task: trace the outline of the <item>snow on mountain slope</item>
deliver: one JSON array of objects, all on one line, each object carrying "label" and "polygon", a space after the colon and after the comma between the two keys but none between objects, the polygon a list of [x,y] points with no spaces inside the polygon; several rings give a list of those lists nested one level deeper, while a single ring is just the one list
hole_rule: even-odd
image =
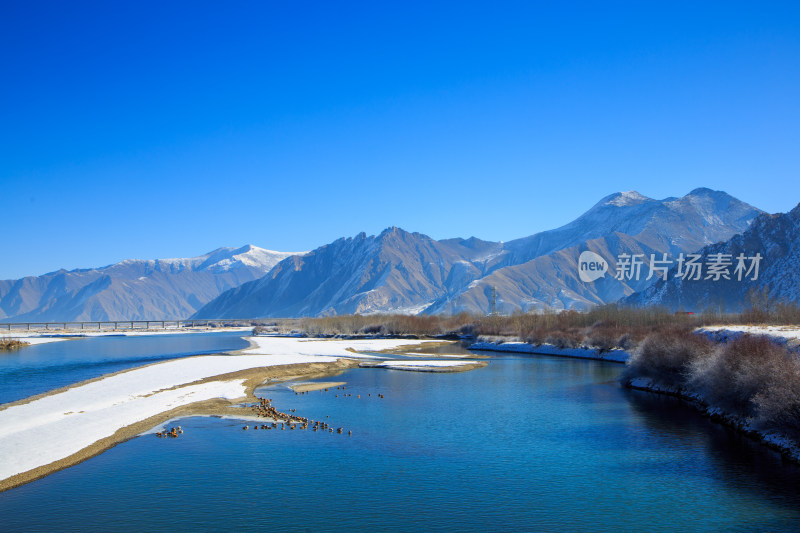
[{"label": "snow on mountain slope", "polygon": [[[650,199],[634,191],[613,194],[604,198],[578,219],[560,228],[507,243],[508,254],[477,283],[465,288],[461,293],[440,298],[427,309],[425,313],[453,313],[463,311],[489,312],[491,287],[496,287],[499,312],[511,312],[550,308],[557,309],[583,309],[599,304],[612,302],[645,288],[656,280],[620,281],[612,278],[617,258],[622,253],[651,255],[667,253],[669,257],[696,250],[705,245],[727,239],[749,227],[752,221],[761,211],[722,192],[699,187],[682,198]],[[583,250],[595,251],[608,260],[612,275],[592,283],[585,283],[577,278],[577,258]]]},{"label": "snow on mountain slope", "polygon": [[[499,311],[507,312],[545,308],[570,309],[611,302],[645,289],[656,280],[622,281],[612,279],[617,256],[622,253],[670,254],[691,252],[745,231],[761,211],[722,192],[699,188],[680,198],[652,199],[631,190],[606,196],[577,219],[561,227],[505,243],[484,241],[476,238],[435,240],[425,235],[392,227],[375,236],[360,235],[341,239],[303,255],[270,251],[255,247],[221,248],[193,259],[127,260],[104,268],[55,272],[47,275],[0,282],[0,320],[11,321],[143,319],[182,318],[191,315],[200,318],[242,318],[308,316],[349,313],[418,312],[432,313],[489,312],[492,287],[497,291]],[[577,256],[588,249],[607,257],[613,274],[590,284],[577,277]]]},{"label": "snow on mountain slope", "polygon": [[[766,289],[772,300],[800,303],[800,204],[787,214],[760,215],[745,232],[726,241],[708,246],[697,252],[702,256],[701,263],[706,264],[712,255],[719,254],[730,256],[731,266],[728,279],[707,279],[707,272],[698,280],[678,278],[676,269],[671,270],[666,281],[661,281],[623,300],[624,304],[637,306],[648,305],[664,306],[674,310],[681,309],[702,311],[707,308],[732,312],[741,311],[749,302],[748,294],[752,289],[761,290]],[[740,253],[749,258],[760,254],[758,278],[753,280],[754,272],[749,276],[743,275],[741,280],[733,273]]]},{"label": "snow on mountain slope", "polygon": [[223,294],[196,313],[197,318],[308,316],[350,313],[402,312],[421,309],[426,313],[489,312],[491,287],[497,288],[501,312],[547,308],[581,308],[617,300],[643,288],[651,282],[619,282],[611,276],[588,286],[577,278],[577,258],[582,250],[597,250],[610,260],[621,253],[675,253],[693,251],[708,243],[726,239],[744,230],[761,211],[719,191],[697,189],[681,198],[650,199],[634,191],[609,195],[576,220],[560,228],[506,243],[492,243],[474,238],[436,241],[424,235],[391,228],[376,236],[359,235],[352,239],[340,239],[301,258],[290,258],[277,265],[269,275]]},{"label": "snow on mountain slope", "polygon": [[374,237],[362,233],[353,238],[343,238],[301,256],[291,257],[281,262],[266,276],[225,293],[198,311],[195,317],[252,317],[307,316],[354,313],[396,312],[400,310],[421,309],[448,291],[450,286],[464,284],[481,276],[485,258],[500,249],[500,245],[473,238],[436,241],[427,236],[393,227]]},{"label": "snow on mountain slope", "polygon": [[294,254],[287,252],[276,252],[249,245],[239,248],[221,248],[197,257],[153,260],[128,260],[96,269],[62,270],[40,276],[12,280],[0,281],[0,320],[8,322],[42,321],[117,320],[152,320],[185,318],[225,290],[263,276],[277,263]]},{"label": "snow on mountain slope", "polygon": [[695,250],[705,245],[727,239],[732,235],[744,231],[760,210],[740,201],[724,192],[699,187],[682,198],[669,198],[658,200],[646,197],[635,191],[620,192],[605,197],[577,219],[557,229],[542,232],[506,243],[507,254],[496,262],[493,269],[523,263],[534,258],[584,243],[589,240],[617,233],[637,236],[654,248],[667,247],[672,254],[688,249]]}]

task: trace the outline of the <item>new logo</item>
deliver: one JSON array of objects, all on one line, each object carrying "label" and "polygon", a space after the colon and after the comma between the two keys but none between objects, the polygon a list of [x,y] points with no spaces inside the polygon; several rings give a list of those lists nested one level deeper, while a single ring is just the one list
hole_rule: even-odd
[{"label": "new logo", "polygon": [[604,276],[608,269],[608,265],[606,261],[602,256],[590,251],[585,251],[580,254],[578,262],[580,279],[584,282],[592,282]]}]

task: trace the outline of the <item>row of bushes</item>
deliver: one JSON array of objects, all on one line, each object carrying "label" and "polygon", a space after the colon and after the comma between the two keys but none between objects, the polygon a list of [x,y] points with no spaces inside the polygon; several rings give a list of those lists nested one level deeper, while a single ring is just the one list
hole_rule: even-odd
[{"label": "row of bushes", "polygon": [[451,316],[433,315],[340,315],[327,317],[275,320],[282,330],[295,329],[311,334],[392,334],[415,335],[464,334],[513,337],[519,340],[535,343],[545,342],[548,337],[561,337],[568,343],[581,341],[586,337],[594,336],[604,343],[610,338],[618,339],[624,335],[640,340],[655,330],[667,327],[697,327],[714,324],[800,324],[800,307],[794,304],[770,301],[766,296],[754,294],[750,296],[751,305],[741,313],[725,314],[710,312],[692,314],[671,312],[662,308],[630,308],[610,304],[582,312],[572,310],[568,311],[486,316],[464,313]]},{"label": "row of bushes", "polygon": [[[287,319],[275,321],[275,331],[283,333],[297,332],[312,336],[323,335],[411,335],[428,336],[449,334],[501,338],[537,344],[548,343],[564,348],[588,346],[604,351],[616,347],[631,350],[650,335],[659,331],[688,330],[708,324],[730,324],[775,323],[775,316],[768,311],[751,309],[741,314],[730,315],[673,313],[659,308],[634,309],[612,305],[605,305],[586,312],[571,311],[489,316],[462,314],[451,316],[370,315],[343,315],[317,318]],[[790,316],[789,307],[774,307],[773,312],[780,312],[781,319]]]},{"label": "row of bushes", "polygon": [[796,354],[762,336],[746,335],[727,343],[715,343],[684,328],[669,328],[648,335],[633,353],[622,379],[628,380],[639,377],[646,377],[664,386],[698,394],[712,406],[751,421],[758,429],[777,430],[800,442],[800,360]]}]

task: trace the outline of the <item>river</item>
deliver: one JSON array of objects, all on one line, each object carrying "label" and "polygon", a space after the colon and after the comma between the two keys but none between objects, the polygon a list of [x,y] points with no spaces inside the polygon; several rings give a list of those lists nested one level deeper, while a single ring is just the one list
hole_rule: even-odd
[{"label": "river", "polygon": [[[332,379],[347,382],[347,389],[296,395],[284,383],[260,389],[278,409],[345,428],[343,434],[306,431],[243,431],[241,421],[202,417],[180,420],[184,432],[178,439],[159,439],[150,434],[129,440],[85,462],[0,495],[0,514],[3,531],[183,531],[253,530],[310,531],[390,530],[395,531],[791,531],[800,519],[799,468],[781,463],[780,456],[706,419],[674,399],[621,388],[617,382],[621,364],[533,355],[493,354],[488,367],[464,373],[437,374],[356,368]],[[165,349],[156,336],[142,359],[174,356],[179,349]],[[205,352],[215,343],[237,342],[206,335],[196,338],[194,349]],[[83,340],[46,345],[81,354]],[[142,338],[112,338],[106,347],[128,343]]]}]

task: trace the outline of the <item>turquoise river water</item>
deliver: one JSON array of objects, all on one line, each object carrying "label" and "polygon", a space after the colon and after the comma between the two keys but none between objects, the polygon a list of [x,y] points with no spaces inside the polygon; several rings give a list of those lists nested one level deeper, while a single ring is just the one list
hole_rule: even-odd
[{"label": "turquoise river water", "polygon": [[[493,357],[486,368],[464,373],[437,374],[354,368],[333,379],[347,382],[347,391],[319,391],[297,396],[284,383],[260,389],[278,409],[343,427],[344,434],[303,431],[242,431],[242,421],[204,417],[182,419],[183,434],[177,439],[159,439],[149,434],[129,440],[85,462],[0,495],[0,531],[234,531],[257,530],[304,531],[797,531],[800,523],[800,468],[782,463],[778,455],[702,417],[674,399],[623,389],[617,384],[621,364],[543,356],[506,354]],[[124,360],[174,357],[185,349],[165,346],[163,337],[105,339],[104,347]],[[63,385],[62,372],[75,372],[69,365],[48,364],[42,355],[38,364],[50,370],[24,375],[22,361],[0,366],[4,401],[20,396],[4,380],[14,374],[17,384]],[[238,337],[205,335],[190,341],[198,352],[242,348]],[[96,339],[47,344],[60,361],[77,360]],[[113,357],[97,358],[99,373],[110,372]],[[132,355],[130,341],[149,351]],[[92,365],[84,359],[83,375],[91,374]]]}]

